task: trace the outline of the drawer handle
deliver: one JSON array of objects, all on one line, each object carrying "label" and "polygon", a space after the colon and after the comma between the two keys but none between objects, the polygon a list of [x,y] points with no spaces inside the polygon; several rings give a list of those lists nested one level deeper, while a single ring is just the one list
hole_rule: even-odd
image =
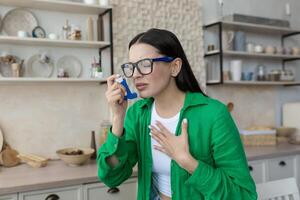
[{"label": "drawer handle", "polygon": [[253,171],[253,167],[250,165],[248,166],[249,170],[249,171]]},{"label": "drawer handle", "polygon": [[120,191],[117,187],[113,187],[115,188],[109,188],[107,192],[108,193],[112,194],[117,193]]},{"label": "drawer handle", "polygon": [[282,161],[280,161],[279,164],[279,166],[283,167],[286,166],[286,162]]},{"label": "drawer handle", "polygon": [[58,200],[61,198],[57,195],[55,194],[51,194],[49,195],[44,199],[47,200]]}]

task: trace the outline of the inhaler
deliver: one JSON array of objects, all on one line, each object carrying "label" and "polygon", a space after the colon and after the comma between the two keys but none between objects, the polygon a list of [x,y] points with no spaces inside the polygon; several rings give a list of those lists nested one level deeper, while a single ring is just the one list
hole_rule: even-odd
[{"label": "inhaler", "polygon": [[116,77],[115,81],[123,85],[126,90],[126,95],[124,96],[124,100],[133,99],[137,98],[137,93],[133,92],[132,93],[126,81],[126,79],[121,76],[122,75],[117,74],[117,79]]}]

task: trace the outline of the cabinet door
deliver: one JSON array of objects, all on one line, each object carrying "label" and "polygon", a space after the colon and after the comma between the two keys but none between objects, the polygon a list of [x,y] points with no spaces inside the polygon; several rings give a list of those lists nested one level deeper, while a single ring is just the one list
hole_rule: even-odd
[{"label": "cabinet door", "polygon": [[13,195],[8,195],[0,196],[0,200],[18,200],[17,197],[18,197],[17,194],[11,194]]},{"label": "cabinet door", "polygon": [[82,187],[80,186],[73,186],[71,187],[65,187],[53,189],[45,190],[41,190],[29,192],[19,193],[19,200],[59,200],[82,200],[82,195],[83,197],[82,191]]},{"label": "cabinet door", "polygon": [[266,178],[265,171],[265,162],[263,161],[252,161],[248,163],[249,168],[250,172],[250,173],[256,184],[259,183],[265,182]]},{"label": "cabinet door", "polygon": [[102,183],[98,183],[88,184],[84,185],[84,200],[131,200],[135,200],[136,199],[137,191],[137,179],[135,178],[131,178],[123,183],[118,187],[119,191],[114,193],[110,193],[108,192],[109,188]]},{"label": "cabinet door", "polygon": [[296,177],[296,157],[279,157],[281,158],[272,159],[268,160],[268,181],[277,180],[292,177]]}]

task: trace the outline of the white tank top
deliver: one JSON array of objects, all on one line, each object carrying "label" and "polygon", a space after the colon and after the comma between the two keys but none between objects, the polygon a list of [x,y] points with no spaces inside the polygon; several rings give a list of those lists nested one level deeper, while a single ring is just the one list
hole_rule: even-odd
[{"label": "white tank top", "polygon": [[[153,158],[152,173],[152,182],[154,185],[159,191],[161,193],[166,196],[171,197],[170,171],[170,167],[171,161],[170,157],[163,153],[155,149],[154,149],[153,145],[159,145],[158,142],[151,138],[152,160]],[[152,110],[151,121],[151,125],[155,126],[155,121],[160,121],[171,133],[175,134],[176,129],[179,119],[179,114],[181,113],[178,113],[174,116],[170,118],[164,118],[160,117],[156,111],[155,102],[153,104]]]}]

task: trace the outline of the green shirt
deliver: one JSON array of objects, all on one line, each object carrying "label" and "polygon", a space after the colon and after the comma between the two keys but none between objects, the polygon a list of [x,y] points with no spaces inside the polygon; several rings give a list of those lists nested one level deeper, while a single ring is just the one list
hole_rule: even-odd
[{"label": "green shirt", "polygon": [[[199,200],[203,199],[222,200],[228,199],[233,200],[244,200],[257,199],[257,196],[254,182],[250,175],[244,150],[235,124],[225,105],[216,100],[205,96],[200,93],[193,93],[187,92],[186,95],[184,105],[180,112],[179,122],[175,134],[180,136],[181,132],[181,122],[184,118],[188,118],[188,134],[190,153],[198,162],[198,166],[192,175],[181,167],[173,160],[171,162],[171,182],[172,200]],[[106,141],[101,147],[98,152],[97,160],[98,166],[98,176],[107,186],[114,187],[119,185],[131,176],[133,167],[138,163],[138,200],[149,200],[151,184],[152,166],[151,140],[148,127],[151,119],[151,109],[154,98],[146,98],[138,101],[128,109],[125,120],[123,136],[119,138],[110,132]],[[106,158],[112,155],[116,155],[119,160],[119,164],[113,168],[107,164]]]}]

